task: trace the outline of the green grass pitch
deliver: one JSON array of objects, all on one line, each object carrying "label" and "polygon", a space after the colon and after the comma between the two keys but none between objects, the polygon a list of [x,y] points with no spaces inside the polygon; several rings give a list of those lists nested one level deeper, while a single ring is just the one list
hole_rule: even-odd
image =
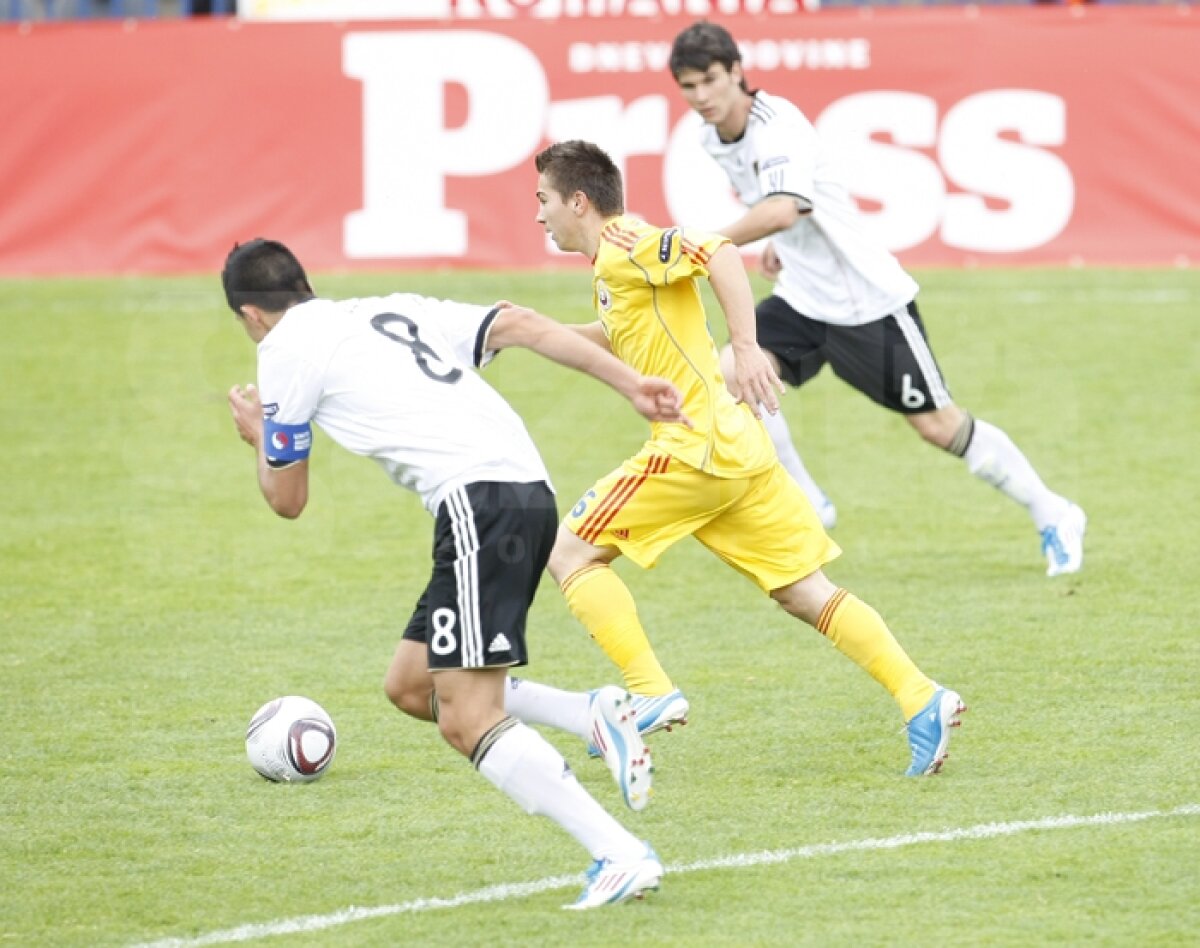
[{"label": "green grass pitch", "polygon": [[[310,507],[296,523],[276,519],[257,494],[250,451],[235,436],[224,392],[253,378],[254,352],[222,302],[217,278],[0,281],[0,693],[4,718],[0,753],[0,945],[110,946],[151,942],[328,945],[1187,945],[1200,938],[1200,568],[1197,417],[1200,412],[1200,270],[920,271],[922,314],[957,401],[1010,432],[1051,486],[1082,503],[1091,518],[1083,573],[1048,581],[1027,515],[828,374],[782,403],[812,470],[840,507],[836,538],[847,551],[828,573],[876,606],[923,669],[961,691],[970,708],[943,775],[919,782],[902,778],[908,751],[892,701],[863,674],[694,543],[681,544],[651,573],[623,567],[662,659],[692,700],[692,723],[655,738],[656,798],[643,814],[625,812],[605,770],[572,739],[549,733],[592,792],[677,869],[647,901],[581,915],[559,911],[576,889],[544,882],[583,872],[587,855],[547,820],[525,817],[440,741],[434,729],[399,716],[381,694],[382,674],[428,570],[431,522],[415,498],[391,486],[374,465],[316,437]],[[641,443],[643,424],[611,391],[522,352],[507,352],[484,374],[523,414],[553,473],[562,508]],[[341,745],[330,773],[310,786],[274,786],[256,777],[243,756],[244,725],[264,700],[291,692],[315,697],[336,719]],[[316,276],[319,291],[339,296],[407,289],[483,303],[511,297],[573,322],[590,318],[587,274],[569,273]],[[581,690],[616,678],[547,581],[532,612],[530,677]]]}]

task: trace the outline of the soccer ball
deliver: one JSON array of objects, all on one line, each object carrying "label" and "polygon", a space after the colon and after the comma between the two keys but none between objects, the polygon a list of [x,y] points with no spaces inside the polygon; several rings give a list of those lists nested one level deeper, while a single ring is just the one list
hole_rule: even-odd
[{"label": "soccer ball", "polygon": [[302,696],[285,696],[273,700],[262,706],[251,719],[246,734],[246,751],[251,765],[262,777],[275,782],[311,782],[321,776],[330,766],[336,750],[336,731],[330,716],[315,702]]}]

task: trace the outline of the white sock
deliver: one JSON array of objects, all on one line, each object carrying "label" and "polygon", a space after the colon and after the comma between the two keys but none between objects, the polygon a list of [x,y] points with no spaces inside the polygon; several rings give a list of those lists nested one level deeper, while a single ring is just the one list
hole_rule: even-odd
[{"label": "white sock", "polygon": [[[644,845],[603,808],[580,784],[561,754],[532,728],[510,718],[496,727],[512,722],[489,746],[475,765],[484,776],[528,813],[547,816],[571,835],[596,859],[609,858],[619,862],[639,858],[644,850]],[[489,740],[486,734],[481,743]]]},{"label": "white sock", "polygon": [[818,512],[823,504],[829,503],[828,498],[806,469],[793,442],[788,424],[781,411],[771,414],[764,406],[760,405],[760,413],[764,424],[783,466],[802,489]]},{"label": "white sock", "polygon": [[549,726],[568,732],[586,740],[589,734],[589,711],[591,699],[587,692],[569,692],[532,681],[510,676],[505,688],[504,707],[506,712],[526,723]]},{"label": "white sock", "polygon": [[971,473],[1000,490],[1027,509],[1039,531],[1057,522],[1068,509],[1070,502],[1047,488],[1025,456],[1004,431],[982,420],[975,419],[971,440],[963,456]]}]

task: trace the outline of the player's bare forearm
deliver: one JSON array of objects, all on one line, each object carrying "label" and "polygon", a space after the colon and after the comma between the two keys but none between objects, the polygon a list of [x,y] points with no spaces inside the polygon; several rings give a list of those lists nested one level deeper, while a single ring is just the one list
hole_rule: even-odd
[{"label": "player's bare forearm", "polygon": [[308,460],[301,460],[281,468],[272,467],[267,461],[260,447],[258,463],[258,477],[260,489],[267,503],[276,514],[287,519],[294,519],[302,513],[306,505],[308,493]]},{"label": "player's bare forearm", "polygon": [[757,346],[754,298],[744,264],[737,249],[729,244],[723,244],[709,260],[709,281],[725,316],[731,343],[735,349]]},{"label": "player's bare forearm", "polygon": [[517,347],[527,348],[557,363],[586,373],[608,384],[627,397],[631,397],[637,389],[638,374],[629,366],[612,356],[607,347],[597,345],[587,326],[565,326],[535,311],[508,303],[503,303],[488,333],[487,346],[494,349]]},{"label": "player's bare forearm", "polygon": [[739,252],[731,244],[724,244],[709,260],[709,281],[726,317],[737,373],[736,390],[757,415],[760,402],[773,414],[778,408],[778,393],[783,391],[783,386],[770,362],[757,345],[754,299],[745,268]]},{"label": "player's bare forearm", "polygon": [[611,352],[611,346],[602,325],[598,320],[587,324],[565,324],[565,327],[607,351]]},{"label": "player's bare forearm", "polygon": [[248,385],[244,388],[235,385],[228,394],[229,405],[238,433],[242,440],[254,447],[257,461],[257,478],[261,493],[271,508],[280,516],[291,519],[300,515],[306,505],[308,480],[306,460],[281,468],[274,468],[267,462],[263,445],[263,420],[261,403],[254,385]]},{"label": "player's bare forearm", "polygon": [[681,399],[677,390],[665,380],[644,377],[631,367],[614,356],[606,345],[602,348],[589,337],[529,309],[505,303],[490,329],[487,342],[489,348],[500,349],[518,346],[529,349],[559,364],[587,374],[608,385],[626,397],[642,415],[652,421],[688,423],[680,409]]},{"label": "player's bare forearm", "polygon": [[744,215],[720,231],[725,236],[738,246],[743,246],[756,240],[774,235],[793,226],[800,216],[809,212],[805,203],[800,199],[792,195],[776,194],[767,197],[755,205]]}]

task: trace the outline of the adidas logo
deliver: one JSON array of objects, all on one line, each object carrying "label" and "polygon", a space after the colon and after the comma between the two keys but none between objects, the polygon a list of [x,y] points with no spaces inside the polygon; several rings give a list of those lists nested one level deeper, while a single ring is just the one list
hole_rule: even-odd
[{"label": "adidas logo", "polygon": [[628,529],[615,529],[611,532],[618,538],[624,540],[628,540],[630,537],[630,533]]},{"label": "adidas logo", "polygon": [[506,651],[511,649],[511,644],[504,634],[500,633],[493,638],[488,648],[488,652]]}]

